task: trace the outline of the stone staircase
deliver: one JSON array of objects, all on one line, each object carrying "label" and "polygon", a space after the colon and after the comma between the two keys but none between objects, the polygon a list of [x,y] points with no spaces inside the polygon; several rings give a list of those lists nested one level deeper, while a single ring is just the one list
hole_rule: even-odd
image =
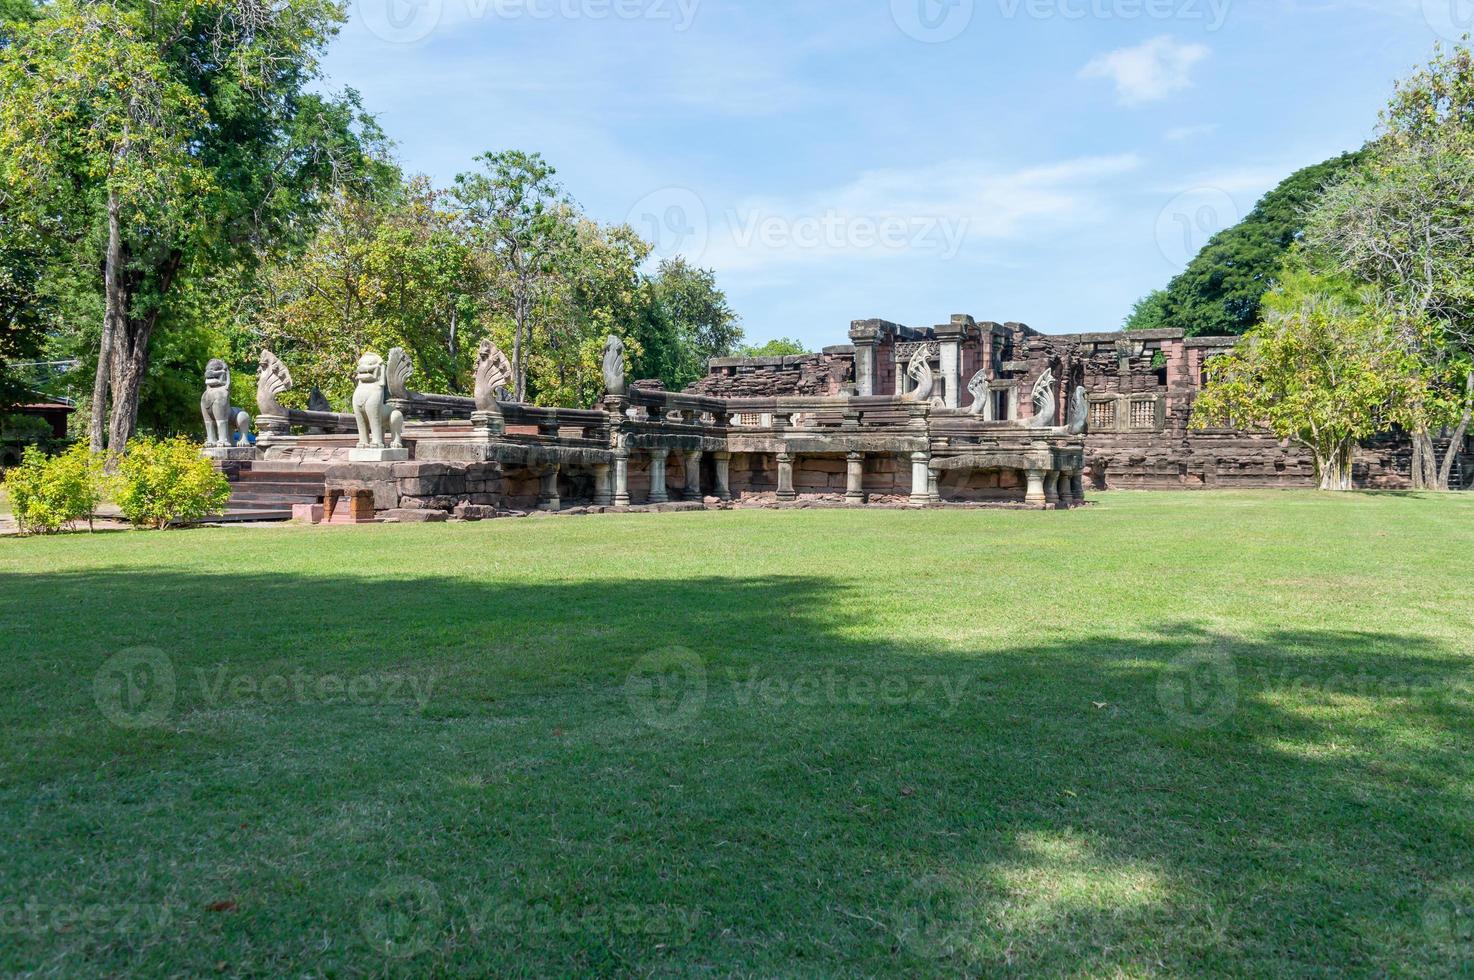
[{"label": "stone staircase", "polygon": [[244,467],[230,477],[232,493],[225,512],[218,520],[227,523],[284,521],[292,519],[292,505],[321,503],[324,495],[325,467],[314,468],[257,462]]}]

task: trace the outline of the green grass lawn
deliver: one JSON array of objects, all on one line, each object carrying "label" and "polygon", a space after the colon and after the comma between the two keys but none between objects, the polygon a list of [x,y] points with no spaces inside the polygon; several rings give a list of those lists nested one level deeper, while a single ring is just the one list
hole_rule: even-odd
[{"label": "green grass lawn", "polygon": [[1456,975],[1474,972],[1474,497],[1225,493],[1108,495],[1077,512],[751,511],[439,525],[130,532],[0,541],[0,971],[57,974],[841,974],[916,973]]}]

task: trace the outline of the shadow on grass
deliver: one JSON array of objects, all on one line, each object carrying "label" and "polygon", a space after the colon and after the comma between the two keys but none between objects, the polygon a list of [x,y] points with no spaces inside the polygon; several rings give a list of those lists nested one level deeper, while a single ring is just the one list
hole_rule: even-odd
[{"label": "shadow on grass", "polygon": [[306,972],[919,972],[1182,973],[1454,972],[1471,964],[1470,671],[1465,652],[1390,633],[1282,630],[1229,638],[1190,623],[1165,623],[1143,640],[1093,634],[968,652],[877,606],[877,598],[820,576],[498,584],[434,577],[334,578],[121,571],[0,576],[5,671],[0,813],[12,859],[0,874],[5,893],[47,908],[161,908],[165,922],[146,929],[56,927],[52,919],[10,915],[3,970]]}]

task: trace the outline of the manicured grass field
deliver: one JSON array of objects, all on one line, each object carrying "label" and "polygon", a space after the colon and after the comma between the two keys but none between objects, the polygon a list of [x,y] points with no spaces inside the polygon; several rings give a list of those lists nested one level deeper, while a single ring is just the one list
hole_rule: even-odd
[{"label": "manicured grass field", "polygon": [[838,974],[921,973],[1447,975],[1474,972],[1474,497],[1227,493],[1109,495],[1073,513],[765,511],[352,528],[220,529],[0,541],[0,970],[54,974]]}]

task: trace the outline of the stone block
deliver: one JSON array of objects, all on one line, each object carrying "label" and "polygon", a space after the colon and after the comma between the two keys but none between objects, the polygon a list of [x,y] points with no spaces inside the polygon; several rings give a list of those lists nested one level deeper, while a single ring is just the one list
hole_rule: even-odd
[{"label": "stone block", "polygon": [[321,523],[324,517],[324,505],[318,504],[297,503],[292,505],[292,522],[311,524],[315,525]]},{"label": "stone block", "polygon": [[407,523],[433,523],[444,522],[449,519],[450,514],[444,511],[399,508],[386,511],[379,516],[385,521]]}]

